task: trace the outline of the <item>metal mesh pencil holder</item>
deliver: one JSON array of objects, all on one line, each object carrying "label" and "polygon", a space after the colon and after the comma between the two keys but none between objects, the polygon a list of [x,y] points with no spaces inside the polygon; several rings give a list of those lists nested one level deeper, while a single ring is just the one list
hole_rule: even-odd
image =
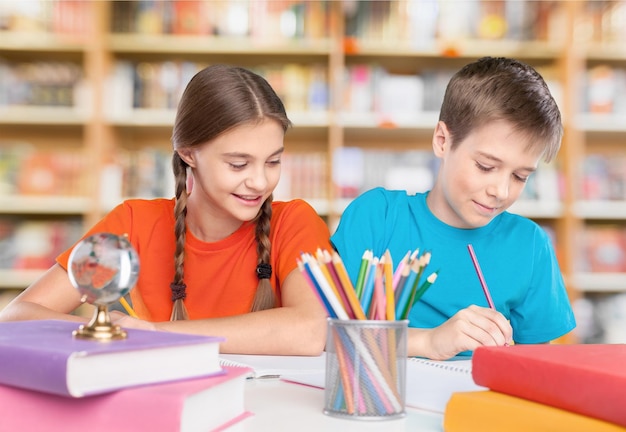
[{"label": "metal mesh pencil holder", "polygon": [[326,352],[325,398],[324,413],[330,416],[348,418],[371,420],[381,420],[397,418],[405,415],[405,399],[407,348],[407,333],[408,321],[364,320],[347,320],[329,319]]}]

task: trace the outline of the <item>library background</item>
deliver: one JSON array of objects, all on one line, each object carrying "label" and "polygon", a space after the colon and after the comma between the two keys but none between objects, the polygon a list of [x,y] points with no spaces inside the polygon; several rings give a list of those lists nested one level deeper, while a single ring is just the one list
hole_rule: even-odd
[{"label": "library background", "polygon": [[173,189],[170,168],[170,138],[176,103],[185,84],[199,68],[212,63],[230,63],[252,68],[266,77],[281,96],[295,127],[287,133],[282,176],[275,199],[303,198],[310,202],[333,230],[349,199],[376,185],[422,192],[431,186],[436,165],[429,145],[446,83],[455,69],[484,55],[514,57],[534,65],[547,80],[563,113],[565,136],[557,162],[541,167],[527,187],[523,198],[511,210],[536,220],[551,233],[578,320],[578,329],[565,339],[582,342],[626,342],[626,51],[626,1],[417,0],[371,1],[221,0],[98,1],[84,0],[0,0],[0,308],[51,265],[55,257],[112,207],[127,197],[172,197]]}]

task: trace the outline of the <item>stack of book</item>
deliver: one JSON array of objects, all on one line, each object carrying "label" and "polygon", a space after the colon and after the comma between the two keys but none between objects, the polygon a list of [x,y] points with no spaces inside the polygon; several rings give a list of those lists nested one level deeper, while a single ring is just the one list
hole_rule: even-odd
[{"label": "stack of book", "polygon": [[78,328],[78,323],[56,320],[0,322],[0,430],[30,431],[39,430],[66,432],[92,430],[137,431],[141,430],[176,431],[210,431],[222,429],[248,416],[244,406],[244,382],[251,370],[241,367],[222,367],[219,358],[219,345],[223,338],[167,332],[127,329],[127,339],[107,342],[93,341],[75,338],[72,332]]},{"label": "stack of book", "polygon": [[476,384],[486,387],[486,390],[454,393],[447,404],[444,415],[444,428],[445,432],[498,431],[571,431],[617,432],[626,430],[626,371],[623,366],[626,359],[626,344],[590,344],[556,345],[542,344],[538,345],[518,345],[507,347],[479,347],[474,353],[472,360],[472,375]]}]

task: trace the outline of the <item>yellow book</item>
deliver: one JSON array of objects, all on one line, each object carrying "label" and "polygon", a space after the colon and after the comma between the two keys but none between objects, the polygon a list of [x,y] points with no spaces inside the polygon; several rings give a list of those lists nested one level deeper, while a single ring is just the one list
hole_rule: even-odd
[{"label": "yellow book", "polygon": [[526,432],[530,431],[537,432],[624,432],[626,429],[616,424],[589,417],[520,398],[489,390],[482,391],[460,392],[453,393],[446,407],[444,414],[444,432],[451,432]]}]

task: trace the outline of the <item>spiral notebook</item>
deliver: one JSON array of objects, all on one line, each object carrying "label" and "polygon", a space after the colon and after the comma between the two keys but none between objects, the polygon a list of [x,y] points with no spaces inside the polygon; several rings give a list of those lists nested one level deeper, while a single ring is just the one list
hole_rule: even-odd
[{"label": "spiral notebook", "polygon": [[407,363],[406,406],[443,413],[452,393],[466,391],[485,390],[486,388],[475,384],[472,375],[472,365],[471,358],[465,357],[457,357],[453,359],[444,361],[438,361],[415,357],[410,357]]},{"label": "spiral notebook", "polygon": [[223,366],[246,367],[251,369],[250,378],[279,378],[285,375],[319,374],[323,377],[325,369],[325,354],[318,356],[287,356],[255,355],[220,354],[220,364]]},{"label": "spiral notebook", "polygon": [[[443,413],[452,393],[457,392],[481,390],[485,390],[485,388],[474,383],[471,370],[472,365],[470,357],[456,357],[450,360],[438,361],[415,357],[409,357],[407,363],[406,378],[406,406],[435,412]],[[323,370],[312,373],[291,374],[287,373],[281,375],[282,380],[315,387],[324,388],[325,384],[325,375]]]}]

